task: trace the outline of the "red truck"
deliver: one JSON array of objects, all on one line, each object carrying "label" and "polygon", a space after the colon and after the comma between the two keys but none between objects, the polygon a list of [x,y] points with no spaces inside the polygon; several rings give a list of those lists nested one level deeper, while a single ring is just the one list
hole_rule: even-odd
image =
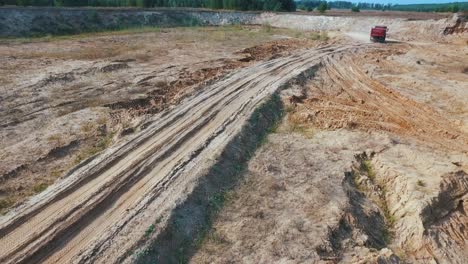
[{"label": "red truck", "polygon": [[376,42],[385,42],[387,30],[387,27],[385,26],[376,26],[372,28],[370,34],[370,40]]}]

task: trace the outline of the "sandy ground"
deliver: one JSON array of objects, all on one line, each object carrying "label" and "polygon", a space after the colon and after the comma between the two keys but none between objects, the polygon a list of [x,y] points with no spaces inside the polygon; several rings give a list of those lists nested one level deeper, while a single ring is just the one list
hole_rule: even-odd
[{"label": "sandy ground", "polygon": [[[0,191],[2,215],[0,219],[0,263],[101,263],[158,261],[168,263],[191,259],[194,263],[270,262],[292,263],[315,262],[421,262],[462,263],[466,256],[468,136],[467,129],[466,35],[463,24],[457,26],[458,35],[441,36],[452,20],[408,21],[402,18],[347,18],[265,14],[260,20],[265,26],[166,29],[95,34],[86,36],[4,41],[0,44],[1,63],[0,132],[1,139]],[[265,132],[273,121],[269,116],[282,113],[281,106],[275,100],[280,89],[286,117],[249,163],[244,183],[237,186],[227,204],[213,223],[213,229],[191,234],[191,226],[210,217],[202,210],[191,212],[205,203],[217,205],[217,199],[197,190],[208,184],[205,176],[210,175],[221,183],[231,169],[242,175],[241,163],[223,166],[225,160],[246,160],[259,142],[240,143],[242,136]],[[386,44],[368,43],[364,37],[368,25],[389,21],[393,40]],[[401,34],[418,28],[425,29],[420,38]],[[189,246],[178,243],[178,234],[184,234],[193,240]]]},{"label": "sandy ground", "polygon": [[372,10],[362,10],[359,12],[353,12],[350,10],[332,9],[323,14],[317,11],[308,12],[304,10],[293,14],[322,16],[324,15],[328,16],[351,17],[378,17],[399,18],[403,18],[415,20],[442,19],[449,17],[453,15],[452,13],[418,12],[391,11],[391,12],[386,11]]},{"label": "sandy ground", "polygon": [[[1,212],[14,205],[22,202],[26,197],[44,190],[58,178],[65,175],[75,165],[109,146],[120,138],[137,130],[149,116],[177,103],[187,95],[195,92],[199,86],[218,78],[235,69],[240,68],[278,53],[313,44],[311,40],[284,40],[288,37],[306,37],[307,35],[296,31],[256,27],[245,28],[235,27],[219,28],[190,28],[121,32],[114,34],[100,34],[61,38],[5,41],[0,46],[1,99],[0,116],[1,129],[0,178],[2,182],[0,188]],[[252,47],[268,41],[275,41],[266,46],[241,51],[245,48]]]},{"label": "sandy ground", "polygon": [[[230,28],[177,29],[139,34],[126,34],[21,44],[24,48],[19,51],[4,71],[16,67],[23,60],[31,60],[37,50],[44,49],[39,60],[54,60],[46,75],[29,66],[30,74],[26,80],[12,72],[10,87],[3,98],[5,104],[3,138],[2,171],[5,200],[16,200],[17,206],[1,219],[2,245],[1,261],[29,263],[43,261],[52,263],[91,258],[103,262],[123,257],[135,244],[154,219],[154,215],[140,209],[149,205],[165,212],[174,205],[166,199],[178,199],[179,195],[167,196],[188,187],[160,192],[163,187],[193,182],[201,173],[185,177],[183,171],[189,170],[197,160],[214,160],[224,146],[238,131],[254,109],[281,85],[313,65],[316,57],[351,48],[346,46],[336,50],[325,47],[309,51],[300,56],[290,56],[291,51],[321,45],[321,41],[311,40],[311,35],[293,31],[258,27]],[[104,49],[110,48],[98,42],[134,45],[143,45],[145,37],[149,46],[143,49],[131,49],[107,58],[74,57],[75,53],[61,53],[57,48],[64,45],[77,52],[90,49],[92,54],[102,55]],[[32,102],[20,102],[26,98],[13,96],[19,91],[23,93],[31,92]],[[3,47],[9,55],[19,45],[7,43]],[[168,42],[180,43],[156,57]],[[205,42],[198,43],[188,34],[192,34],[201,40],[205,34]],[[111,236],[117,239],[112,248],[107,245]],[[23,203],[31,192],[41,193]],[[114,229],[119,226],[122,230],[118,239]],[[230,70],[247,68],[229,76]],[[62,180],[52,184],[63,173],[67,173]],[[216,78],[227,75],[223,80],[215,82]],[[40,188],[36,187],[37,182],[45,182]],[[97,257],[96,250],[106,252]],[[135,233],[131,226],[142,229]],[[35,46],[36,50],[29,51],[29,46]],[[87,44],[99,47],[88,48]]]},{"label": "sandy ground", "polygon": [[[199,249],[191,259],[191,263],[444,263],[464,263],[467,258],[468,219],[466,215],[468,192],[468,136],[466,128],[468,85],[465,69],[468,56],[465,36],[460,36],[449,43],[393,42],[374,45],[374,48],[340,57],[324,58],[323,66],[310,81],[283,91],[287,114],[285,120],[266,142],[250,162],[243,182],[230,193],[225,207],[220,213]],[[353,41],[368,42],[361,33],[346,33]]]}]

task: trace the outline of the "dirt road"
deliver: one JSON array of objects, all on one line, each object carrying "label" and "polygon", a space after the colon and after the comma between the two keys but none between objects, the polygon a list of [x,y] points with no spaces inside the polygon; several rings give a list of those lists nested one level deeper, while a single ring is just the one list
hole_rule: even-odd
[{"label": "dirt road", "polygon": [[[226,204],[216,217],[202,244],[190,258],[190,263],[414,263],[465,263],[467,258],[468,158],[468,136],[466,132],[467,95],[468,87],[464,62],[467,56],[465,39],[455,37],[446,43],[392,42],[371,46],[376,48],[342,56],[326,57],[311,80],[290,87],[282,91],[287,112],[283,122],[268,138],[250,161],[242,182],[228,197]],[[357,40],[366,40],[358,34],[346,34]],[[160,242],[153,249],[165,246]]]},{"label": "dirt road", "polygon": [[[62,39],[43,40],[37,39],[31,42],[19,44],[14,41],[0,44],[0,150],[0,214],[4,214],[11,208],[43,190],[65,174],[78,163],[139,130],[141,125],[156,114],[172,105],[178,105],[182,99],[232,71],[270,58],[290,55],[289,50],[317,46],[321,41],[298,39],[295,31],[250,27],[188,28],[142,31],[107,32],[81,36],[69,36]],[[305,38],[315,33],[301,33],[299,37]]]},{"label": "dirt road", "polygon": [[[168,193],[184,192],[187,184],[196,180],[200,173],[200,168],[207,167],[214,161],[225,144],[237,134],[253,111],[282,85],[306,70],[318,65],[324,56],[330,56],[351,49],[358,49],[361,45],[325,47],[301,52],[291,56],[260,63],[236,72],[185,100],[179,105],[156,116],[144,130],[122,143],[109,149],[96,158],[82,165],[71,175],[21,206],[0,220],[0,262],[5,263],[57,263],[102,262],[103,251],[110,252],[114,247],[119,246],[119,254],[107,255],[106,262],[118,259],[130,249],[135,241],[120,234],[127,228],[137,222],[139,226],[147,227],[156,218],[156,214],[142,215],[146,207],[155,205],[161,209],[174,206],[178,195],[168,196]],[[161,196],[166,198],[165,202],[159,204]]]}]

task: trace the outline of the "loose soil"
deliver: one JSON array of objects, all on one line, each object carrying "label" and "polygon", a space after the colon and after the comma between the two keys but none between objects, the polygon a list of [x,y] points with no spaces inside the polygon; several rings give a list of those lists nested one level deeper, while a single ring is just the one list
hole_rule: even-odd
[{"label": "loose soil", "polygon": [[[0,263],[123,263],[153,261],[168,263],[190,261],[195,263],[270,262],[376,263],[433,262],[463,263],[466,258],[467,224],[468,160],[466,60],[466,22],[455,19],[409,21],[403,18],[343,17],[261,14],[258,19],[265,26],[244,26],[129,30],[121,32],[35,39],[4,40],[0,45],[1,84],[0,127],[1,144],[0,189],[2,213],[0,220]],[[378,22],[390,23],[392,41],[384,44],[359,41],[368,26]],[[416,28],[426,29],[417,35],[403,35]],[[280,115],[286,115],[280,125],[274,126]],[[446,28],[458,28],[445,36]],[[262,136],[269,131],[274,133],[266,139]],[[299,31],[294,28],[320,31]]]},{"label": "loose soil", "polygon": [[89,35],[40,39],[23,40],[19,44],[12,40],[0,45],[2,86],[1,131],[0,177],[2,181],[0,192],[3,214],[10,207],[21,203],[29,196],[42,191],[59,178],[66,175],[73,166],[103,150],[122,137],[138,130],[148,117],[178,103],[189,94],[195,93],[198,89],[236,69],[245,67],[257,61],[283,56],[296,49],[317,45],[304,34],[300,33],[299,38],[285,39],[298,34],[294,31],[259,27],[222,27],[216,28],[145,29],[143,33],[123,31],[115,34],[103,33]]},{"label": "loose soil", "polygon": [[[5,147],[9,154],[3,156],[5,193],[18,199],[17,205],[1,219],[2,249],[1,258],[3,262],[68,262],[74,260],[105,262],[112,256],[113,261],[128,257],[128,253],[140,243],[146,228],[154,221],[154,208],[165,214],[172,210],[175,203],[196,181],[220,154],[226,144],[237,134],[253,111],[283,84],[313,66],[318,57],[347,50],[353,46],[329,47],[300,33],[301,39],[291,39],[280,32],[297,35],[294,31],[258,27],[234,28],[177,29],[141,35],[98,36],[96,40],[120,44],[115,37],[131,43],[139,36],[138,44],[146,36],[150,45],[154,45],[155,36],[170,34],[188,50],[168,50],[166,55],[149,54],[144,59],[129,60],[128,56],[139,57],[131,50],[99,62],[66,57],[54,59],[54,71],[66,69],[64,73],[45,74],[36,72],[37,78],[33,78],[36,69],[30,67],[31,74],[27,80],[13,76],[12,90],[6,90],[5,105],[18,108],[15,115],[4,113],[6,139],[17,143]],[[48,188],[46,184],[40,186],[37,195],[25,201],[27,193],[18,193],[9,186],[37,182],[41,175],[28,169],[40,166],[41,155],[56,162],[63,172],[61,179]],[[23,92],[31,91],[30,96],[41,96],[47,100],[58,100],[45,105],[21,103],[26,97],[14,97],[14,88]],[[256,41],[265,43],[254,48],[244,49],[245,42],[235,48],[223,43],[210,46],[210,37],[226,39],[234,46],[234,35],[236,41],[249,40],[251,44]],[[57,152],[51,142],[61,146],[72,145],[72,141],[80,141],[62,155],[66,159],[53,159],[51,153]],[[200,33],[207,32],[206,42],[196,43],[201,49],[196,50],[192,39],[188,40],[189,32],[195,32],[201,38]],[[33,44],[55,47],[64,43],[53,41]],[[215,59],[215,53],[225,55],[231,47],[229,58]],[[85,145],[88,138],[100,140],[97,144]],[[76,50],[86,45],[86,40],[77,40],[85,42],[75,45]],[[116,239],[112,247],[107,244],[111,236]],[[61,121],[58,130],[49,131],[57,125],[57,119]],[[75,40],[63,40],[72,47]],[[11,51],[14,45],[5,45],[5,49]],[[297,51],[316,46],[316,50]],[[49,181],[61,176],[57,172]],[[42,144],[30,144],[42,140]],[[71,63],[70,69],[63,66]],[[47,96],[54,91],[56,96]],[[154,49],[144,49],[144,53]],[[203,57],[205,63],[198,62]],[[52,123],[44,127],[44,122]],[[84,82],[88,85],[76,85]]]},{"label": "loose soil", "polygon": [[325,57],[314,77],[283,91],[283,99],[287,113],[284,121],[260,149],[249,163],[243,181],[227,195],[228,199],[192,258],[191,263],[420,263],[465,263],[468,219],[466,215],[468,196],[468,135],[466,130],[468,97],[468,84],[463,63],[468,59],[466,45],[462,39],[455,39],[448,43],[388,43],[342,56]]},{"label": "loose soil", "polygon": [[299,11],[299,13],[295,13],[293,14],[322,16],[324,15],[328,16],[347,17],[376,17],[399,18],[404,18],[412,20],[419,20],[440,19],[447,18],[453,15],[453,13],[447,13],[425,12],[416,12],[394,11],[390,11],[368,10],[362,10],[359,12],[353,12],[350,10],[333,9],[331,10],[327,10],[325,14],[321,14],[320,12],[316,11],[309,12],[305,11]]}]

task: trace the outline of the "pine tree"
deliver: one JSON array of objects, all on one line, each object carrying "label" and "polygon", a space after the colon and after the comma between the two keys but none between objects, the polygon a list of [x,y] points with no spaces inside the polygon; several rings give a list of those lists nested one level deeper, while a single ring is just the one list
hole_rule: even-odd
[{"label": "pine tree", "polygon": [[327,3],[325,2],[321,2],[317,9],[320,13],[325,13],[327,9]]}]

